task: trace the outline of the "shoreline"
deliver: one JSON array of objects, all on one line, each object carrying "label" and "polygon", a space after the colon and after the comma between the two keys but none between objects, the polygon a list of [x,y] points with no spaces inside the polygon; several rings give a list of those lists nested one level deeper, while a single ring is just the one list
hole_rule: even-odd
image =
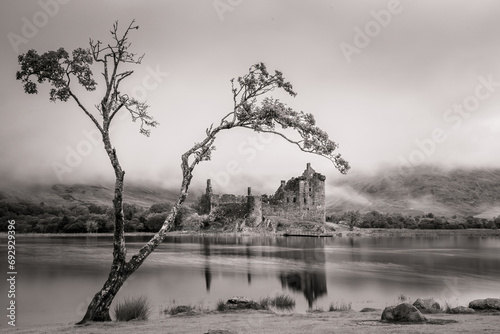
[{"label": "shoreline", "polygon": [[[500,237],[500,230],[484,229],[432,230],[408,229],[383,229],[369,228],[365,229],[355,228],[352,232],[347,229],[327,232],[334,237],[371,237],[390,236],[399,237],[424,236],[466,236],[485,237],[496,236]],[[276,233],[272,232],[262,232],[252,231],[238,232],[216,231],[174,231],[168,233],[167,236],[226,236],[277,237],[284,237],[285,231],[281,231]],[[113,233],[17,233],[17,237],[102,237],[113,237]],[[125,236],[152,236],[156,233],[150,232],[126,232]],[[0,232],[0,237],[6,237],[8,232]]]},{"label": "shoreline", "polygon": [[250,311],[214,312],[170,316],[162,319],[143,321],[92,323],[82,326],[71,324],[42,325],[37,327],[0,329],[1,334],[15,330],[18,334],[53,333],[75,333],[84,334],[113,332],[126,334],[131,333],[153,334],[168,333],[206,333],[210,331],[217,333],[268,333],[272,334],[281,333],[297,334],[308,333],[441,333],[445,334],[458,333],[498,333],[498,325],[500,313],[450,314],[440,313],[427,315],[429,322],[421,324],[395,323],[380,322],[381,311],[363,313],[354,311],[332,312],[320,312],[304,314],[294,313],[281,313],[269,311]]}]

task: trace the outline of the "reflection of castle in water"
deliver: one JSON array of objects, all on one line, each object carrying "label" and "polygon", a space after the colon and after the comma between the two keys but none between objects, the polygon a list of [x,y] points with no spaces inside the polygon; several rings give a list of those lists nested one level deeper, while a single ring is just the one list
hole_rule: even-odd
[{"label": "reflection of castle in water", "polygon": [[[252,269],[250,265],[250,261],[252,257],[273,258],[278,258],[296,263],[298,269],[282,270],[279,274],[278,278],[283,288],[288,288],[295,292],[302,292],[308,303],[310,309],[316,300],[320,297],[327,294],[327,288],[325,266],[324,239],[310,238],[293,238],[279,238],[272,240],[268,240],[270,246],[276,246],[272,251],[266,251],[262,249],[257,250],[251,246],[258,246],[262,245],[262,240],[249,240],[244,243],[245,247],[238,250],[237,255],[246,258],[248,262],[247,271],[247,284],[250,285],[252,280]],[[211,246],[209,239],[203,239],[203,244],[202,251],[205,256],[204,276],[205,276],[206,291],[209,293],[212,281],[212,274],[210,266]],[[234,239],[227,243],[234,245]],[[219,239],[217,245],[222,244]],[[293,264],[290,268],[294,268]]]},{"label": "reflection of castle in water", "polygon": [[309,308],[312,308],[314,301],[319,297],[327,294],[327,289],[325,272],[311,272],[306,271],[302,272],[294,272],[284,273],[280,274],[280,276],[282,287],[287,287],[295,291],[302,291],[308,303]]},{"label": "reflection of castle in water", "polygon": [[[302,291],[308,303],[309,308],[312,308],[314,302],[320,297],[327,294],[327,288],[325,268],[325,256],[323,248],[323,242],[313,239],[299,239],[302,249],[295,249],[287,254],[286,259],[293,259],[298,261],[305,262],[306,266],[302,270],[282,272],[279,277],[283,288],[287,287],[293,291]],[[286,242],[291,239],[285,239]]]}]

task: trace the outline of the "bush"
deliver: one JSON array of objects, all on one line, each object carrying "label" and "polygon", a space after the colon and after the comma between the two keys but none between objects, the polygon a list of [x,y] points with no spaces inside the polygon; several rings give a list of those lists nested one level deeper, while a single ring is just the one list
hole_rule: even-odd
[{"label": "bush", "polygon": [[86,233],[87,231],[87,230],[82,222],[76,222],[65,226],[63,230],[66,233]]},{"label": "bush", "polygon": [[269,297],[264,297],[259,300],[259,304],[262,309],[266,309],[266,310],[270,308],[271,298]]},{"label": "bush", "polygon": [[198,215],[209,214],[210,212],[210,202],[209,198],[206,194],[202,194],[191,207],[195,210]]},{"label": "bush", "polygon": [[219,299],[216,304],[216,307],[217,311],[222,312],[227,310],[227,306],[225,302],[221,299]]},{"label": "bush", "polygon": [[167,213],[153,213],[149,215],[148,214],[146,221],[144,225],[146,230],[152,232],[157,232],[163,225],[167,216]]},{"label": "bush", "polygon": [[172,205],[168,203],[158,203],[152,205],[149,210],[152,213],[162,213],[170,211]]},{"label": "bush", "polygon": [[121,303],[116,304],[114,310],[114,314],[116,321],[144,320],[148,320],[149,316],[151,313],[151,306],[146,296],[142,296],[134,299],[127,298]]},{"label": "bush", "polygon": [[238,218],[243,218],[247,213],[247,203],[225,203],[219,205],[214,208],[210,214],[213,218],[214,221],[219,222],[223,224],[226,224],[231,222]]}]

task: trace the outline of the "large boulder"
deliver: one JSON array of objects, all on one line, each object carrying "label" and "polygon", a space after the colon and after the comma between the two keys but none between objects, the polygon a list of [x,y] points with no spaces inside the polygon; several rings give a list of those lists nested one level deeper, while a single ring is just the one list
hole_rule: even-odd
[{"label": "large boulder", "polygon": [[441,308],[439,303],[435,301],[431,298],[427,299],[423,299],[419,298],[412,304],[422,313],[427,314],[437,313],[441,312]]},{"label": "large boulder", "polygon": [[475,310],[500,310],[500,299],[496,298],[489,298],[485,299],[480,299],[474,300],[469,303],[469,308],[471,308]]},{"label": "large boulder", "polygon": [[427,321],[426,317],[414,306],[408,303],[403,303],[396,306],[390,306],[385,308],[382,314],[381,320],[393,322],[404,322],[421,323]]},{"label": "large boulder", "polygon": [[459,306],[450,309],[450,313],[455,314],[468,314],[475,313],[475,311],[474,309],[463,306]]}]

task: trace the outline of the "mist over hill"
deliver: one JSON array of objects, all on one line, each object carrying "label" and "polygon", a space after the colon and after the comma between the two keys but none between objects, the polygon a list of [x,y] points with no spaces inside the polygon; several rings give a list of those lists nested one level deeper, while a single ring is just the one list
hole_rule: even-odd
[{"label": "mist over hill", "polygon": [[[0,188],[0,201],[19,202],[30,202],[38,204],[42,202],[47,205],[56,206],[70,206],[92,204],[107,206],[111,206],[114,193],[114,188],[113,184],[96,185],[83,184],[65,185],[67,184],[44,185],[26,185],[19,184]],[[149,208],[152,204],[170,202],[176,201],[178,194],[177,190],[163,188],[152,184],[147,185],[141,184],[126,184],[124,194],[124,203],[139,205],[140,207]]]},{"label": "mist over hill", "polygon": [[[447,170],[442,168],[425,166],[416,168],[403,174],[396,169],[387,169],[373,174],[350,174],[339,179],[327,181],[326,197],[327,215],[350,210],[358,210],[363,213],[375,210],[385,213],[401,212],[406,215],[418,215],[431,212],[437,215],[451,216],[456,215],[490,218],[500,216],[500,169],[463,169]],[[113,195],[113,184],[35,185],[20,185],[0,187],[0,201],[43,203],[54,206],[70,206],[92,204],[111,206]],[[134,183],[130,182],[125,184],[124,202],[147,208],[156,203],[174,202],[177,198],[179,189],[167,189],[154,184]],[[204,189],[192,188],[188,200],[188,204],[194,202]]]},{"label": "mist over hill", "polygon": [[327,212],[331,213],[352,210],[359,210],[364,213],[373,210],[384,212],[400,212],[404,214],[414,215],[431,212],[435,214],[449,216],[456,215],[471,215],[483,218],[489,218],[500,215],[500,169],[459,169],[449,170],[437,167],[425,166],[414,168],[406,172],[402,172],[395,168],[386,170],[373,174],[353,174],[329,184],[327,191]]}]

